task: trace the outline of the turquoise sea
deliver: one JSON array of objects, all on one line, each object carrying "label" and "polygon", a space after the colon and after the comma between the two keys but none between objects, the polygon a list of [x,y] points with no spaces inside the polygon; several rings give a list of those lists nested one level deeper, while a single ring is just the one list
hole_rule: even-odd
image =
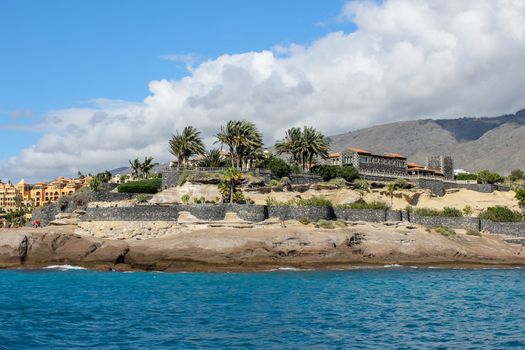
[{"label": "turquoise sea", "polygon": [[525,349],[525,269],[489,269],[479,270],[411,268],[393,267],[381,269],[364,269],[345,271],[280,271],[249,273],[137,273],[99,272],[68,269],[18,270],[0,271],[0,349],[191,349],[195,348],[242,349]]}]

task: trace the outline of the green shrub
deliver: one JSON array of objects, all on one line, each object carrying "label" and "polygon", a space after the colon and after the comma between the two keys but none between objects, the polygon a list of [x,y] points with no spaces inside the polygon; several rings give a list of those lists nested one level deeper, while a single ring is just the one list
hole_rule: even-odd
[{"label": "green shrub", "polygon": [[468,205],[464,207],[462,211],[465,216],[471,216],[473,212],[471,206],[468,206]]},{"label": "green shrub", "polygon": [[298,219],[299,222],[304,225],[308,225],[310,223],[309,219],[305,217],[302,217]]},{"label": "green shrub", "polygon": [[271,171],[274,176],[281,177],[289,176],[291,172],[291,168],[287,162],[276,156],[272,155],[272,156],[268,158],[263,160],[256,165],[256,168],[260,168],[267,169],[271,170]]},{"label": "green shrub", "polygon": [[477,180],[478,178],[478,174],[462,173],[458,173],[460,174],[456,175],[456,180],[462,180],[460,181],[471,180]]},{"label": "green shrub", "polygon": [[516,192],[515,198],[517,199],[519,204],[521,207],[525,207],[525,187],[518,189]]},{"label": "green shrub", "polygon": [[347,166],[325,165],[319,165],[312,168],[311,172],[320,176],[323,178],[323,181],[329,181],[336,178],[342,178],[347,181],[351,182],[356,179],[359,178],[359,174],[357,170],[352,166]]},{"label": "green shrub", "polygon": [[401,189],[408,189],[412,188],[412,185],[408,183],[409,182],[404,179],[398,179],[394,182],[396,183],[398,188]]},{"label": "green shrub", "polygon": [[190,200],[190,195],[188,194],[184,194],[181,198],[182,203],[184,204],[188,204]]},{"label": "green shrub", "polygon": [[266,205],[271,206],[315,206],[332,207],[333,205],[331,201],[325,198],[319,197],[314,197],[306,199],[300,198],[295,198],[288,201],[280,202],[271,197],[266,197]]},{"label": "green shrub", "polygon": [[428,208],[417,208],[413,211],[416,215],[425,216],[429,216],[450,217],[462,217],[463,213],[459,210],[454,208],[446,207],[442,210],[440,210]]},{"label": "green shrub", "polygon": [[146,196],[144,194],[140,194],[136,196],[135,199],[137,203],[145,203],[147,200]]},{"label": "green shrub", "polygon": [[331,185],[334,185],[338,187],[339,188],[346,188],[347,181],[342,178],[334,178],[336,179],[332,179],[327,182]]},{"label": "green shrub", "polygon": [[474,236],[481,236],[481,233],[480,232],[476,230],[468,229],[466,232],[467,235]]},{"label": "green shrub", "polygon": [[324,229],[335,229],[334,223],[332,221],[324,220],[319,220],[316,225],[316,227]]},{"label": "green shrub", "polygon": [[407,205],[404,210],[408,213],[412,213],[414,211],[414,207],[413,207],[409,205]]},{"label": "green shrub", "polygon": [[244,200],[244,196],[242,192],[238,191],[236,191],[235,193],[234,191],[233,198],[233,202],[237,202],[242,201]]},{"label": "green shrub", "polygon": [[497,173],[491,172],[488,170],[483,170],[478,173],[478,175],[477,179],[478,183],[489,184],[494,184],[498,183],[503,182],[504,178],[500,175]]},{"label": "green shrub", "polygon": [[271,179],[269,183],[270,186],[272,187],[276,187],[281,185],[281,184],[278,180],[274,179]]},{"label": "green shrub", "polygon": [[363,179],[355,179],[353,182],[355,189],[365,190],[365,191],[369,189],[369,184],[367,180]]},{"label": "green shrub", "polygon": [[153,179],[149,179],[145,180],[133,181],[122,184],[118,186],[118,192],[123,193],[139,193],[154,194],[160,191],[162,184],[162,180],[157,178]]},{"label": "green shrub", "polygon": [[193,202],[196,204],[204,204],[206,202],[205,197],[201,197],[197,198],[197,197],[193,199]]},{"label": "green shrub", "polygon": [[334,225],[340,228],[346,227],[347,225],[347,223],[346,222],[341,220],[336,220],[338,221],[333,221]]},{"label": "green shrub", "polygon": [[439,226],[435,228],[435,230],[436,232],[448,238],[451,238],[456,237],[456,232],[448,227]]},{"label": "green shrub", "polygon": [[512,170],[510,175],[509,176],[510,181],[516,181],[520,180],[525,179],[525,174],[522,170],[518,169],[513,169],[515,170]]},{"label": "green shrub", "polygon": [[360,209],[387,209],[391,207],[386,203],[378,201],[376,201],[369,203],[365,203],[367,202],[360,200],[362,201],[357,201],[353,203],[349,203],[340,205],[337,207],[341,208]]},{"label": "green shrub", "polygon": [[479,215],[479,218],[485,220],[490,220],[496,222],[519,222],[524,220],[523,214],[517,211],[514,211],[507,207],[501,206],[497,206],[493,207],[489,207]]}]

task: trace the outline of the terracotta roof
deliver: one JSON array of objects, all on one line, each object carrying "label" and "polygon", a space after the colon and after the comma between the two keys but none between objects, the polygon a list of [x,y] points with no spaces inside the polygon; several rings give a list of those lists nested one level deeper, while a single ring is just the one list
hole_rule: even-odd
[{"label": "terracotta roof", "polygon": [[328,158],[333,158],[342,156],[342,152],[334,152],[336,153],[332,153],[328,154]]},{"label": "terracotta roof", "polygon": [[365,150],[357,148],[350,148],[351,151],[358,153],[366,154],[370,154],[372,153]]},{"label": "terracotta roof", "polygon": [[399,159],[407,159],[406,157],[398,153],[385,153],[384,155],[388,157]]}]

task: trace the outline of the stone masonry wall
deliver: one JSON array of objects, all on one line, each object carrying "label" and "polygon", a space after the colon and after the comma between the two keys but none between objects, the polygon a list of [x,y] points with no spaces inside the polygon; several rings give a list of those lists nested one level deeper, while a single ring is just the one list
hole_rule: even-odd
[{"label": "stone masonry wall", "polygon": [[338,219],[346,221],[355,221],[378,222],[382,222],[386,221],[386,209],[373,210],[371,209],[362,209],[340,208],[334,208],[335,215]]},{"label": "stone masonry wall", "polygon": [[493,233],[503,233],[514,236],[521,237],[525,237],[525,222],[494,222],[487,220],[481,220],[481,231],[487,231]]},{"label": "stone masonry wall", "polygon": [[441,226],[454,228],[461,229],[467,229],[478,231],[480,230],[480,220],[475,217],[452,217],[430,216],[423,216],[410,213],[410,222],[417,224],[436,227]]},{"label": "stone masonry wall", "polygon": [[[473,217],[455,217],[423,216],[412,213],[402,213],[398,211],[386,210],[350,209],[324,207],[306,207],[251,205],[230,204],[197,204],[189,205],[153,206],[149,205],[130,207],[118,207],[88,208],[85,215],[81,216],[81,221],[99,221],[103,222],[114,221],[124,222],[129,221],[153,221],[157,222],[166,221],[176,222],[181,211],[189,212],[200,220],[207,221],[216,221],[223,220],[227,212],[234,212],[243,220],[254,222],[260,222],[270,218],[278,218],[282,220],[289,220],[305,218],[312,222],[323,220],[332,220],[336,219],[348,221],[382,222],[387,221],[407,221],[417,224],[429,226],[443,226],[458,229],[466,229],[525,237],[525,222],[513,223],[505,223],[493,222]],[[54,215],[58,214],[58,208],[51,206],[45,210],[37,212],[33,219],[39,219],[45,224],[54,219]]]}]

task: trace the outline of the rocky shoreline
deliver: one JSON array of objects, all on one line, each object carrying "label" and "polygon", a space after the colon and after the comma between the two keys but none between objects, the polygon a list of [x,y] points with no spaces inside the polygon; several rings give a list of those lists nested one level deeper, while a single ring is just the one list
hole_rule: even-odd
[{"label": "rocky shoreline", "polygon": [[0,268],[39,268],[51,265],[74,265],[96,270],[137,271],[252,271],[282,268],[318,269],[347,269],[356,267],[394,265],[460,267],[498,267],[525,266],[525,246],[509,237],[484,233],[480,236],[470,236],[459,230],[452,238],[421,226],[401,224],[394,225],[359,223],[337,229],[322,229],[311,225],[307,226],[289,221],[286,225],[244,228],[197,226],[180,227],[166,234],[146,239],[114,239],[80,234],[76,225],[51,226],[37,229],[25,228],[0,230]]}]

